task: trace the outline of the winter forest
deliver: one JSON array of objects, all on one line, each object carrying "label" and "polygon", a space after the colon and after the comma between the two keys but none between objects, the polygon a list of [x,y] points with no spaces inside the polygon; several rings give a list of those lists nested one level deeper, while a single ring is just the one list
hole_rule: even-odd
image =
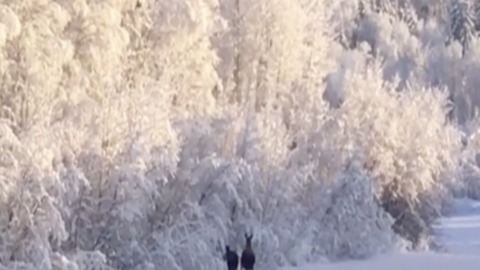
[{"label": "winter forest", "polygon": [[252,233],[257,262],[254,269],[269,270],[314,262],[364,259],[398,248],[415,251],[440,248],[431,227],[448,210],[452,197],[480,198],[480,119],[476,112],[480,105],[480,1],[471,0],[81,0],[0,0],[0,270],[226,270],[223,256],[225,244],[240,252],[245,243],[244,233]]}]

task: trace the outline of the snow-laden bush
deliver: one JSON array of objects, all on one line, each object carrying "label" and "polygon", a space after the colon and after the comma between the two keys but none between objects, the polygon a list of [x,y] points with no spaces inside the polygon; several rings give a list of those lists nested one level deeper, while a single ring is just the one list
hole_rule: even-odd
[{"label": "snow-laden bush", "polygon": [[[461,136],[455,125],[447,121],[448,103],[448,94],[437,89],[418,89],[411,81],[407,88],[397,92],[397,84],[383,81],[381,77],[382,67],[376,64],[375,59],[371,65],[356,53],[351,67],[345,72],[342,91],[344,101],[339,109],[335,110],[331,122],[326,125],[329,138],[335,140],[334,144],[342,147],[338,149],[338,153],[348,153],[352,151],[361,151],[365,158],[364,162],[380,187],[380,196],[385,208],[395,218],[397,231],[415,243],[431,223],[441,204],[442,196],[447,193],[446,186],[453,178],[459,157]],[[423,226],[406,229],[401,219],[406,210],[415,215],[419,215],[419,223],[426,223],[425,229],[420,230]],[[410,223],[415,221],[404,221]]]},{"label": "snow-laden bush", "polygon": [[330,205],[322,218],[323,229],[320,225],[316,237],[320,239],[318,243],[330,243],[325,246],[327,257],[338,259],[352,258],[361,259],[367,258],[374,254],[380,253],[385,251],[391,249],[397,239],[390,229],[393,224],[393,220],[389,214],[382,208],[381,201],[377,199],[376,194],[377,194],[375,181],[362,166],[362,161],[358,159],[353,159],[346,164],[344,170],[336,178],[333,185],[329,190]]},{"label": "snow-laden bush", "polygon": [[111,269],[107,264],[106,258],[103,254],[89,250],[77,250],[72,254],[63,250],[62,245],[72,235],[65,223],[65,214],[70,210],[63,200],[66,194],[74,195],[78,187],[85,183],[81,178],[73,179],[75,183],[68,183],[65,178],[59,178],[52,166],[53,164],[43,163],[36,157],[47,158],[54,148],[50,146],[48,150],[41,153],[32,153],[28,148],[24,147],[19,139],[5,123],[1,125],[1,147],[2,151],[1,182],[2,195],[1,202],[2,207],[1,218],[2,234],[1,238],[4,246],[1,252],[0,263],[10,269]]},{"label": "snow-laden bush", "polygon": [[450,187],[454,196],[461,197],[465,197],[477,200],[480,199],[480,151],[479,153],[480,145],[480,138],[478,130],[479,126],[478,117],[468,122],[462,127],[463,133],[462,142],[463,146],[462,156],[457,171],[458,184]]}]

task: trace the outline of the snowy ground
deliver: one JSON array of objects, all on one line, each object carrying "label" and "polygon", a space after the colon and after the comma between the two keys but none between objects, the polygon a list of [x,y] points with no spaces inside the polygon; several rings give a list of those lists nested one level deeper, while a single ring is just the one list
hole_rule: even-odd
[{"label": "snowy ground", "polygon": [[455,205],[454,214],[450,217],[442,219],[436,228],[441,242],[446,249],[445,253],[418,253],[404,254],[384,255],[371,260],[340,263],[320,264],[312,265],[300,268],[286,268],[289,270],[366,270],[427,270],[431,269],[440,270],[476,270],[480,269],[480,202],[468,200],[457,200]]}]

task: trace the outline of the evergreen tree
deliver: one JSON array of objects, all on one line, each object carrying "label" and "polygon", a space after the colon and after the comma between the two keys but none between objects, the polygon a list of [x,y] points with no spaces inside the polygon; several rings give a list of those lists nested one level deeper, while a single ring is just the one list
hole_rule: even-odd
[{"label": "evergreen tree", "polygon": [[449,14],[451,39],[458,41],[462,46],[462,55],[464,55],[474,35],[475,31],[475,18],[471,3],[465,0],[453,0],[449,6]]}]

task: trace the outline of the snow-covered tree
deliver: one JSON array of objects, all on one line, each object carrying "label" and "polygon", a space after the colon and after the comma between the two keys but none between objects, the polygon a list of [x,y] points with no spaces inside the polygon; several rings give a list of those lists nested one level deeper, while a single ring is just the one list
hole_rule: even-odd
[{"label": "snow-covered tree", "polygon": [[451,38],[458,41],[463,46],[462,55],[465,55],[465,51],[469,48],[471,40],[475,35],[475,15],[473,6],[471,1],[454,0],[450,2],[449,11],[449,17],[451,34]]}]

